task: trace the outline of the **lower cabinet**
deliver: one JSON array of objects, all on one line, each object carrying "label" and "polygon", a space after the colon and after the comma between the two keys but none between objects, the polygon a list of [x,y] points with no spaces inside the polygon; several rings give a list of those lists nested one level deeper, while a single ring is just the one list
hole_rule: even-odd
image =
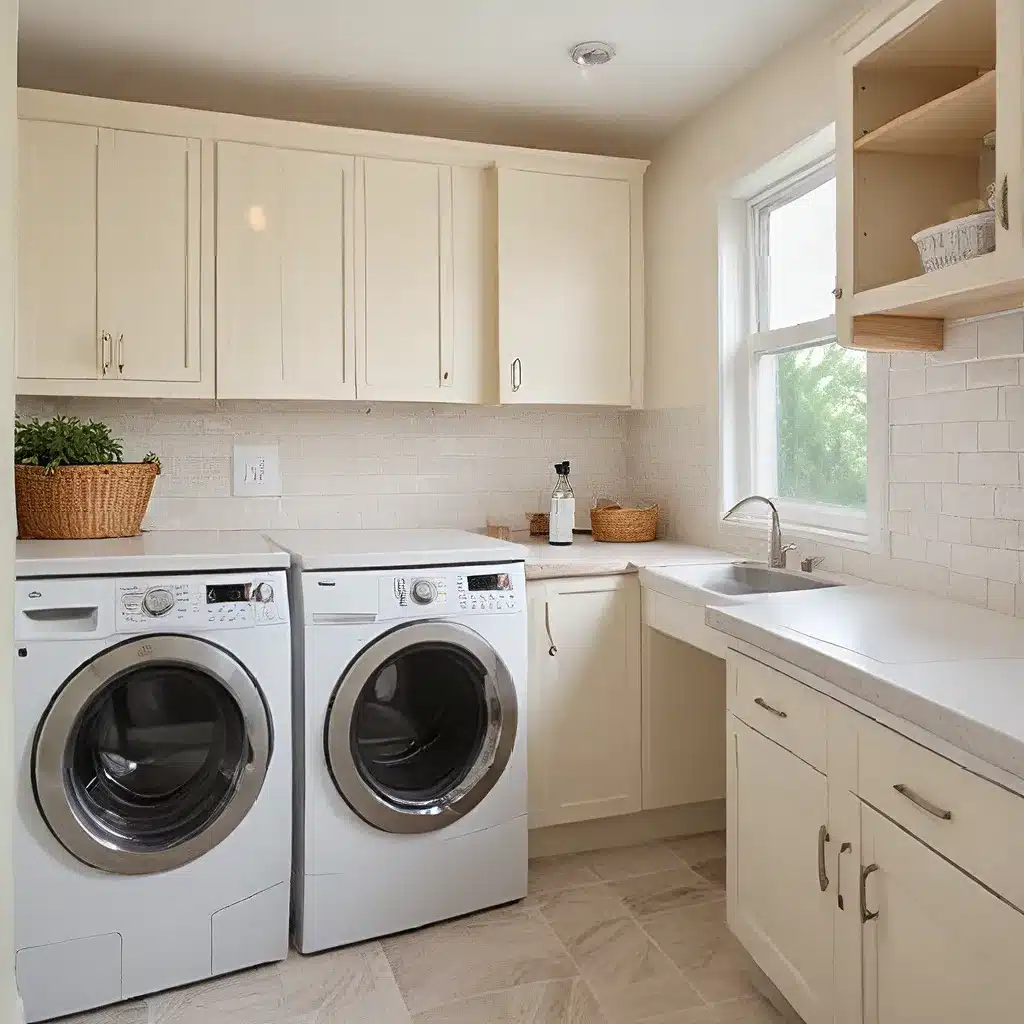
[{"label": "lower cabinet", "polygon": [[636,575],[531,582],[528,587],[530,626],[530,652],[528,694],[529,764],[529,824],[533,828],[626,814],[641,811],[640,587]]},{"label": "lower cabinet", "polygon": [[[728,652],[729,705],[728,824],[728,917],[730,926],[753,958],[808,1024],[827,1021],[845,1024],[957,1024],[1019,1020],[1024,1002],[1024,978],[1018,953],[1024,946],[1024,914],[1017,907],[1018,871],[1009,867],[1024,834],[1024,800],[835,701],[797,679],[735,651]],[[824,773],[803,759],[816,720],[824,730],[827,759]],[[977,814],[978,807],[998,807],[999,813]]]},{"label": "lower cabinet", "polygon": [[728,794],[728,917],[731,928],[766,973],[808,1024],[831,1020],[833,980],[832,917],[833,900],[828,885],[825,857],[828,811],[827,776],[732,716],[729,733]]}]

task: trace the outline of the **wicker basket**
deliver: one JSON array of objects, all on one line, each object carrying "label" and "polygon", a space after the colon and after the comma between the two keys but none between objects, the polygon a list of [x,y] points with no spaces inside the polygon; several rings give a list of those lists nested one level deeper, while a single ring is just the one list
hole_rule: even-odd
[{"label": "wicker basket", "polygon": [[23,539],[91,539],[135,536],[139,534],[159,468],[156,463],[125,463],[104,465],[63,466],[48,474],[42,467],[15,465],[15,487],[19,537]]},{"label": "wicker basket", "polygon": [[912,238],[920,253],[923,269],[928,273],[992,252],[996,247],[995,230],[996,216],[995,211],[989,210],[960,218],[917,232]]},{"label": "wicker basket", "polygon": [[619,506],[606,506],[590,510],[593,540],[603,542],[636,543],[656,540],[660,506],[654,505],[646,508],[623,508]]},{"label": "wicker basket", "polygon": [[549,513],[533,513],[528,516],[529,522],[529,531],[531,536],[548,536],[549,532]]}]

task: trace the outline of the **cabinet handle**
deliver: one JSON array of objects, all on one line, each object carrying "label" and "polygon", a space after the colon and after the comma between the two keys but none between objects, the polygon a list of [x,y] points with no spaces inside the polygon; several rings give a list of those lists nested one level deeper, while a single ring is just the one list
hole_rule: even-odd
[{"label": "cabinet handle", "polygon": [[818,838],[818,865],[819,887],[822,892],[828,891],[829,881],[826,870],[825,851],[825,844],[830,841],[827,825],[823,825],[819,827]]},{"label": "cabinet handle", "polygon": [[1009,230],[1010,225],[1009,221],[1008,188],[1008,176],[1004,175],[1000,191],[998,204],[999,208],[999,220],[1001,225],[1004,230]]},{"label": "cabinet handle", "polygon": [[952,819],[952,812],[937,806],[915,792],[904,784],[896,784],[892,788],[902,796],[927,813],[939,819],[948,821]]},{"label": "cabinet handle", "polygon": [[113,356],[113,343],[112,336],[106,331],[101,332],[101,360],[102,364],[101,368],[103,377],[105,377],[110,366]]},{"label": "cabinet handle", "polygon": [[782,719],[788,718],[788,714],[773,707],[760,697],[756,697],[754,701],[755,704],[772,714]]},{"label": "cabinet handle", "polygon": [[554,657],[557,653],[557,647],[554,642],[551,630],[550,617],[550,602],[545,602],[545,626],[549,642],[549,656]]},{"label": "cabinet handle", "polygon": [[124,366],[124,336],[122,332],[118,337],[117,345],[118,347],[118,366],[119,374],[123,374]]},{"label": "cabinet handle", "polygon": [[841,859],[843,854],[852,851],[852,844],[848,842],[843,842],[841,846],[837,860],[837,903],[838,909],[843,910],[845,909],[841,883]]},{"label": "cabinet handle", "polygon": [[860,904],[862,923],[866,923],[878,918],[880,911],[868,912],[866,902],[867,898],[866,893],[867,878],[872,874],[879,870],[879,864],[872,864],[861,869],[860,888]]},{"label": "cabinet handle", "polygon": [[833,291],[833,295],[836,300],[840,300],[843,296],[843,289],[840,287],[836,287]]},{"label": "cabinet handle", "polygon": [[522,376],[522,366],[521,361],[518,357],[512,361],[511,368],[511,385],[513,393],[520,391]]}]

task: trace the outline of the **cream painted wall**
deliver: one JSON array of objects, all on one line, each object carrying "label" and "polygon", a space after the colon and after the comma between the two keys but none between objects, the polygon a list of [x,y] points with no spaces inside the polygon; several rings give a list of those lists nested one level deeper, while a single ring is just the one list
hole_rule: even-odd
[{"label": "cream painted wall", "polygon": [[[0,422],[10,423],[13,417],[14,289],[14,224],[15,208],[17,0],[0,0]],[[12,824],[14,812],[13,766],[9,755],[0,757],[0,1022],[17,1021],[13,952],[12,867]],[[12,747],[12,659],[13,649],[12,622],[13,584],[0,589],[0,751],[9,752]],[[0,578],[13,582],[15,521],[13,499],[13,466],[8,460],[0,463],[0,560]]]},{"label": "cream painted wall", "polygon": [[718,207],[736,182],[835,120],[837,73],[829,37],[846,19],[834,19],[788,47],[678,130],[655,154],[645,179],[645,220],[648,335],[645,408],[717,407],[718,269]]}]

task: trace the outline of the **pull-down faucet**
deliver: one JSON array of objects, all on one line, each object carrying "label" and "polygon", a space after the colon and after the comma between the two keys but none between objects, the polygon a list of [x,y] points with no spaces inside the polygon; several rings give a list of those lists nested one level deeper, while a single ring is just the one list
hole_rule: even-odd
[{"label": "pull-down faucet", "polygon": [[723,519],[727,519],[742,507],[752,502],[759,502],[768,506],[771,511],[772,517],[769,564],[771,568],[782,569],[786,568],[785,559],[786,552],[795,549],[796,545],[783,545],[782,540],[780,521],[777,509],[773,501],[766,497],[759,495],[751,495],[741,500],[724,515]]}]

